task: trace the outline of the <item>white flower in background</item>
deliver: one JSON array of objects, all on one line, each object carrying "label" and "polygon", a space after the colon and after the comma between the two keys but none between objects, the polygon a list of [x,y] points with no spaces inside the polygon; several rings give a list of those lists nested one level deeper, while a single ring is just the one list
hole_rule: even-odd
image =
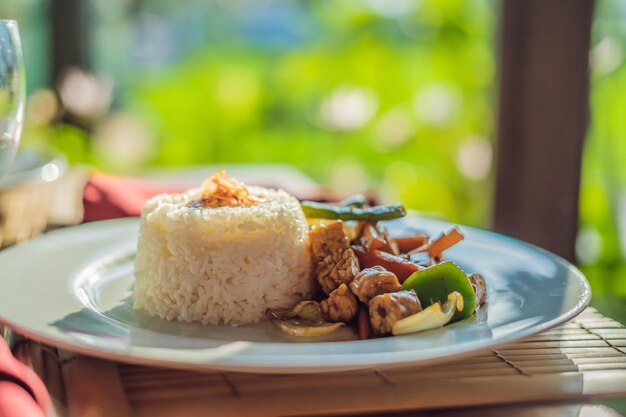
[{"label": "white flower in background", "polygon": [[599,259],[602,249],[602,238],[599,232],[596,228],[588,226],[582,226],[579,231],[576,240],[575,249],[577,260],[583,264],[593,264]]},{"label": "white flower in background", "polygon": [[400,18],[410,13],[416,9],[422,1],[418,0],[395,0],[391,1],[387,0],[369,0],[368,3],[371,9],[382,16],[390,18]]},{"label": "white flower in background", "polygon": [[444,125],[450,121],[460,108],[461,104],[461,95],[457,88],[451,86],[440,84],[435,84],[423,89],[416,94],[413,104],[415,113],[418,118],[428,123],[436,125]]},{"label": "white flower in background", "polygon": [[66,109],[77,116],[89,119],[94,119],[104,114],[108,109],[112,98],[113,84],[111,80],[89,73],[77,68],[73,68],[68,70],[59,83],[59,91],[61,102]]},{"label": "white flower in background", "polygon": [[103,158],[111,167],[123,170],[130,170],[137,168],[153,155],[155,148],[154,138],[149,128],[142,120],[131,114],[125,113],[116,113],[109,117],[94,130],[94,147],[99,156]]},{"label": "white flower in background", "polygon": [[487,140],[475,137],[470,137],[462,142],[457,151],[456,158],[456,163],[458,171],[467,178],[474,181],[480,181],[485,179],[489,174],[492,164],[492,146]]},{"label": "white flower in background", "polygon": [[323,123],[329,128],[335,130],[353,130],[362,126],[370,120],[376,112],[378,107],[378,103],[376,95],[373,91],[368,89],[357,87],[341,86],[330,94],[321,104],[320,112]]},{"label": "white flower in background", "polygon": [[396,107],[382,114],[375,127],[375,141],[374,145],[381,150],[388,150],[394,147],[401,145],[406,142],[412,137],[416,130],[416,125],[413,116],[410,111],[403,107]]},{"label": "white flower in background", "polygon": [[621,44],[619,40],[610,36],[606,36],[590,51],[590,62],[591,66],[596,73],[600,75],[605,75],[611,73],[621,65],[624,59],[624,52]]}]

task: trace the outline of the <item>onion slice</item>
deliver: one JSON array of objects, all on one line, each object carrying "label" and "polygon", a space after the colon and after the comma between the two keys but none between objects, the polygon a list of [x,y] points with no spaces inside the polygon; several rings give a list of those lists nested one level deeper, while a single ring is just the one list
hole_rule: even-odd
[{"label": "onion slice", "polygon": [[310,337],[321,336],[332,333],[345,324],[341,322],[333,323],[327,322],[323,319],[319,303],[315,301],[303,301],[295,305],[292,309],[284,310],[270,310],[268,314],[272,320],[281,330],[290,335],[302,337]]},{"label": "onion slice", "polygon": [[463,308],[463,296],[458,292],[454,291],[448,295],[447,300],[443,305],[438,302],[433,304],[419,312],[396,322],[392,327],[392,335],[400,335],[419,332],[433,329],[441,327],[449,323],[453,316],[456,310],[461,311]]}]

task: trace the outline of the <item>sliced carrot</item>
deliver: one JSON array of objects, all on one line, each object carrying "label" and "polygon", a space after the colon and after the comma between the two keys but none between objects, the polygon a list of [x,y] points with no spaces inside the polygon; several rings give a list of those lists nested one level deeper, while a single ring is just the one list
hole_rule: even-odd
[{"label": "sliced carrot", "polygon": [[351,247],[357,258],[359,262],[359,269],[361,270],[366,268],[365,264],[367,260],[367,252],[368,252],[363,246],[359,245],[351,245]]},{"label": "sliced carrot", "polygon": [[366,305],[361,305],[359,310],[358,323],[358,335],[361,340],[366,340],[372,338],[372,331],[371,326],[368,309]]},{"label": "sliced carrot", "polygon": [[361,269],[369,268],[378,265],[395,274],[401,284],[408,278],[408,277],[421,268],[417,265],[401,257],[397,256],[375,249],[367,251],[361,246],[352,245],[352,248],[357,256],[359,263]]},{"label": "sliced carrot", "polygon": [[378,230],[375,223],[364,223],[361,233],[362,235],[361,240],[361,244],[368,250],[375,249],[379,249],[383,250],[387,252],[393,251],[389,244],[385,239],[385,235]]},{"label": "sliced carrot", "polygon": [[428,236],[423,234],[412,236],[391,239],[397,246],[401,254],[402,253],[406,253],[420,247],[428,242]]},{"label": "sliced carrot", "polygon": [[418,252],[424,251],[428,252],[431,257],[436,258],[440,258],[443,252],[450,247],[464,239],[464,237],[459,228],[456,226],[449,230],[415,251]]},{"label": "sliced carrot", "polygon": [[[372,249],[382,249],[386,247],[387,245],[383,240],[376,238],[372,238],[372,239],[368,241],[370,251]],[[368,239],[366,238],[361,238],[364,239]]]}]

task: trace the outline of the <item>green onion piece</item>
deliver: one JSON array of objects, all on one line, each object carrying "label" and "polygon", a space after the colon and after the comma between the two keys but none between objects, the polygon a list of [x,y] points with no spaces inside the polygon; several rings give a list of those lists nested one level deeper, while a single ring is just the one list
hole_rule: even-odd
[{"label": "green onion piece", "polygon": [[405,208],[401,205],[385,205],[362,208],[336,205],[307,201],[300,202],[306,218],[336,219],[334,220],[354,220],[373,221],[390,220],[400,218],[406,215]]}]

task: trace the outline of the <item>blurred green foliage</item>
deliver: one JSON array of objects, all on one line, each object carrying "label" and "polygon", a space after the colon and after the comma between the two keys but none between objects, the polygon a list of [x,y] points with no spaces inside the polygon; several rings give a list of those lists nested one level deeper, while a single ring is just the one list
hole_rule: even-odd
[{"label": "blurred green foliage", "polygon": [[49,22],[47,18],[47,10],[48,0],[2,0],[0,3],[0,19],[12,19],[18,21],[27,72],[27,88],[29,93],[34,91],[48,84],[48,76],[47,71],[51,58],[48,53],[49,26]]},{"label": "blurred green foliage", "polygon": [[[233,35],[210,38],[204,47],[190,54],[171,67],[137,73],[119,99],[121,107],[145,117],[155,129],[158,143],[153,165],[183,165],[205,163],[290,163],[322,183],[346,191],[362,188],[384,189],[386,198],[401,199],[410,207],[459,221],[484,225],[489,217],[490,185],[487,177],[474,182],[460,174],[456,160],[460,145],[469,138],[491,144],[493,120],[492,88],[494,75],[494,9],[488,1],[406,1],[407,12],[391,17],[382,15],[365,2],[298,2],[299,11],[290,10],[290,18],[302,20],[285,25],[299,33],[280,42]],[[214,21],[230,22],[241,31],[240,8],[221,5],[211,9]],[[338,114],[325,115],[336,123],[324,121],[324,105]],[[294,8],[293,2],[277,2],[281,7]],[[257,24],[268,30],[272,23],[261,20]],[[363,118],[363,122],[350,125],[350,118]],[[429,98],[438,107],[429,112]],[[350,126],[342,127],[342,116]]]},{"label": "blurred green foliage", "polygon": [[[384,199],[402,200],[409,207],[437,216],[485,227],[488,223],[491,194],[491,153],[493,136],[494,6],[490,1],[430,1],[406,0],[391,8],[378,1],[332,1],[218,2],[192,1],[175,10],[170,1],[142,3],[143,9],[112,12],[111,2],[92,0],[92,9],[104,17],[94,29],[94,61],[100,64],[97,70],[117,80],[112,113],[127,113],[149,127],[152,150],[147,157],[124,166],[114,152],[104,156],[96,138],[96,146],[73,128],[63,126],[30,128],[30,135],[46,138],[76,162],[89,162],[103,169],[131,173],[153,166],[179,166],[206,163],[290,163],[329,187],[342,192],[377,190]],[[133,51],[133,41],[151,56]],[[472,175],[472,165],[479,164],[479,175]],[[89,130],[97,134],[99,119]]]},{"label": "blurred green foliage", "polygon": [[[119,0],[90,0],[90,49],[95,72],[115,81],[113,100],[108,113],[80,121],[81,129],[61,123],[27,125],[25,140],[51,143],[65,152],[72,161],[126,174],[157,166],[179,166],[207,163],[290,163],[325,185],[342,192],[373,190],[387,200],[401,200],[410,208],[454,221],[488,227],[492,197],[492,164],[496,38],[498,3],[487,0],[423,0],[295,1],[283,0],[256,2],[251,0],[223,1],[188,0],[183,5],[169,0],[134,2]],[[592,61],[591,124],[583,162],[580,208],[581,232],[577,243],[580,264],[590,279],[597,300],[605,294],[626,294],[626,242],[626,127],[623,122],[626,106],[625,25],[626,5],[618,0],[596,1],[591,55]],[[46,85],[47,56],[41,39],[48,25],[42,10],[49,0],[8,0],[0,6],[0,13],[21,19],[30,92]],[[127,158],[125,154],[134,150],[110,141],[112,120],[143,126],[146,133],[139,157]]]},{"label": "blurred green foliage", "polygon": [[581,227],[577,248],[578,256],[581,267],[591,282],[596,305],[605,304],[608,313],[626,322],[626,207],[626,118],[626,102],[623,97],[626,90],[626,66],[624,62],[626,50],[626,4],[617,0],[603,0],[596,2],[592,38],[592,49],[590,54],[592,71],[590,101],[591,121],[583,158],[580,205],[580,219]]}]

